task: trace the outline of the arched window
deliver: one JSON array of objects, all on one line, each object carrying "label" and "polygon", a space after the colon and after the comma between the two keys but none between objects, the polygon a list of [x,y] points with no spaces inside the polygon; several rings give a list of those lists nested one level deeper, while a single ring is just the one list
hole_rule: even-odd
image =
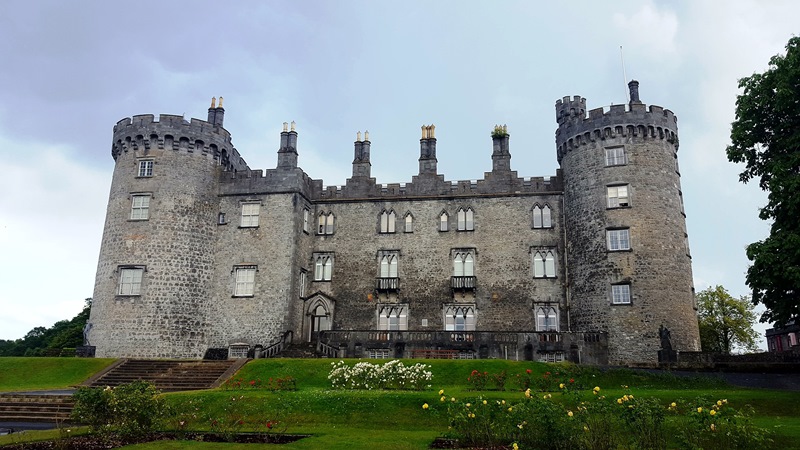
[{"label": "arched window", "polygon": [[469,305],[446,305],[444,313],[444,322],[446,331],[475,331],[475,311],[473,306]]},{"label": "arched window", "polygon": [[398,273],[397,269],[398,265],[398,260],[397,255],[393,254],[389,254],[383,256],[380,261],[380,278],[398,278]]},{"label": "arched window", "polygon": [[395,233],[396,215],[394,211],[383,211],[380,216],[380,233]]},{"label": "arched window", "polygon": [[532,228],[552,228],[551,208],[547,205],[541,206],[537,204],[532,207]]},{"label": "arched window", "polygon": [[474,211],[470,208],[466,209],[460,208],[457,212],[457,227],[458,231],[470,231],[474,230]]},{"label": "arched window", "polygon": [[404,222],[404,232],[407,233],[412,233],[413,231],[413,217],[410,212],[405,215]]},{"label": "arched window", "polygon": [[536,250],[532,252],[533,269],[534,277],[539,278],[553,278],[556,276],[555,265],[555,251],[551,249],[544,249],[542,250]]},{"label": "arched window", "polygon": [[378,305],[378,330],[408,330],[408,306],[401,304],[392,304],[390,305]]},{"label": "arched window", "polygon": [[474,258],[471,252],[465,251],[456,252],[453,261],[453,276],[459,277],[462,276],[474,276]]},{"label": "arched window", "polygon": [[558,317],[556,309],[550,306],[541,306],[536,309],[536,315],[537,331],[558,331]]},{"label": "arched window", "polygon": [[330,281],[332,276],[333,255],[329,254],[318,254],[314,256],[315,263],[314,278],[315,281]]},{"label": "arched window", "polygon": [[443,211],[440,215],[439,224],[439,231],[445,232],[448,231],[449,227],[449,217],[447,213]]},{"label": "arched window", "polygon": [[330,235],[334,233],[334,223],[335,217],[333,212],[328,213],[320,212],[318,219],[318,234],[323,235]]}]

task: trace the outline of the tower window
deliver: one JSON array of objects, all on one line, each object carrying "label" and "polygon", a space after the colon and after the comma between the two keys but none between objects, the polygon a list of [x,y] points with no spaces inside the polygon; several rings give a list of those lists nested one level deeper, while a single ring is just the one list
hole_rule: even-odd
[{"label": "tower window", "polygon": [[534,250],[532,253],[533,268],[534,278],[556,278],[555,263],[555,251],[552,249],[542,249],[540,250]]},{"label": "tower window", "polygon": [[141,287],[144,268],[140,267],[130,267],[126,268],[120,268],[120,274],[118,295],[125,296],[137,296],[141,295]]},{"label": "tower window", "polygon": [[153,177],[153,168],[154,162],[151,158],[146,160],[139,160],[138,169],[138,177]]},{"label": "tower window", "polygon": [[149,194],[134,194],[131,198],[131,209],[130,220],[149,220],[149,207],[151,195]]},{"label": "tower window", "polygon": [[618,229],[614,230],[607,230],[607,240],[608,250],[615,251],[630,250],[630,242],[629,229]]},{"label": "tower window", "polygon": [[630,206],[628,194],[628,185],[620,185],[616,186],[611,186],[607,187],[607,206],[610,208],[615,208],[626,207]]},{"label": "tower window", "polygon": [[334,225],[335,217],[332,211],[326,214],[327,213],[323,212],[318,215],[318,235],[332,235],[334,232]]},{"label": "tower window", "polygon": [[628,284],[618,284],[616,285],[612,285],[612,304],[618,305],[619,304],[631,304],[630,285]]},{"label": "tower window", "polygon": [[627,163],[626,158],[624,147],[611,147],[605,149],[605,165],[608,166],[624,165]]},{"label": "tower window", "polygon": [[310,216],[310,212],[308,208],[304,208],[303,211],[303,232],[305,233],[309,233],[310,223],[309,225]]}]

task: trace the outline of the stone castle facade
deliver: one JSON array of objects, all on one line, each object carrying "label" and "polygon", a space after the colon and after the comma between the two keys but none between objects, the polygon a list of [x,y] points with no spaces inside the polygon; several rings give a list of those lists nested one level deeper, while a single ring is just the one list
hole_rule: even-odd
[{"label": "stone castle facade", "polygon": [[654,362],[663,343],[659,329],[669,329],[671,346],[678,351],[700,350],[677,155],[677,120],[671,111],[639,102],[638,82],[630,82],[631,103],[586,111],[586,99],[566,97],[556,102],[558,172],[552,177],[521,178],[510,167],[509,133],[501,126],[492,133],[492,170],[476,181],[448,181],[437,170],[435,127],[422,126],[418,174],[405,184],[379,184],[371,175],[369,134],[355,141],[352,177],[342,186],[324,186],[298,167],[298,133],[285,123],[275,169],[251,170],[233,145],[223,125],[224,109],[212,102],[207,121],[171,115],[141,115],[119,121],[114,128],[112,155],[116,161],[98,266],[88,337],[98,356],[197,358],[216,348],[229,351],[231,356],[273,354],[291,342],[314,342],[317,350],[331,356],[378,357],[493,357],[591,363]]}]

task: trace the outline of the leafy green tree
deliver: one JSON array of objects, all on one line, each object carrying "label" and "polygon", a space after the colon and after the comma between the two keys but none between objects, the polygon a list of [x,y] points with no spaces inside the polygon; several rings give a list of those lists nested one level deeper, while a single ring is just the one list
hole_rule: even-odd
[{"label": "leafy green tree", "polygon": [[59,321],[49,328],[40,326],[32,329],[22,339],[12,340],[0,340],[0,356],[42,356],[54,350],[58,353],[58,349],[77,347],[83,343],[83,328],[88,320],[92,298],[86,298],[83,310],[72,319]]},{"label": "leafy green tree", "polygon": [[760,335],[753,329],[756,317],[754,310],[754,305],[746,295],[738,299],[733,297],[721,286],[717,285],[697,293],[698,316],[701,344],[703,351],[729,354],[736,348],[751,351],[757,351],[756,341]]},{"label": "leafy green tree", "polygon": [[758,177],[761,189],[769,192],[767,204],[760,210],[759,218],[772,221],[770,235],[764,240],[750,244],[745,252],[752,263],[747,272],[746,282],[753,292],[752,302],[764,304],[766,311],[761,317],[761,322],[775,322],[779,327],[800,316],[800,37],[792,37],[786,47],[786,54],[772,57],[767,71],[740,79],[739,86],[744,92],[737,97],[736,116],[731,132],[731,145],[727,147],[727,156],[731,162],[747,164],[739,178],[744,184]]}]

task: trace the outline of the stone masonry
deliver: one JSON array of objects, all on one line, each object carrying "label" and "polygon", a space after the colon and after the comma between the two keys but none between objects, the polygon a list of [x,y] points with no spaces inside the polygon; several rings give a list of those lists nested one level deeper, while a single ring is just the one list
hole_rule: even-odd
[{"label": "stone masonry", "polygon": [[353,176],[342,186],[324,186],[297,166],[298,136],[293,123],[284,125],[275,169],[251,170],[231,143],[230,134],[223,128],[224,109],[212,102],[207,121],[168,115],[140,115],[116,123],[112,148],[115,166],[94,292],[89,339],[100,357],[199,358],[209,349],[266,346],[291,333],[295,340],[324,342],[343,356],[403,357],[456,348],[460,357],[497,357],[601,363],[654,363],[659,349],[659,327],[669,328],[677,351],[698,351],[699,343],[677,155],[677,122],[671,111],[639,102],[637,82],[631,82],[631,104],[586,112],[585,99],[567,97],[556,102],[558,173],[550,177],[521,178],[511,168],[508,130],[497,126],[492,134],[492,170],[476,181],[447,181],[437,170],[435,127],[422,126],[418,174],[407,183],[379,184],[371,175],[371,143],[366,133],[354,142]]}]

